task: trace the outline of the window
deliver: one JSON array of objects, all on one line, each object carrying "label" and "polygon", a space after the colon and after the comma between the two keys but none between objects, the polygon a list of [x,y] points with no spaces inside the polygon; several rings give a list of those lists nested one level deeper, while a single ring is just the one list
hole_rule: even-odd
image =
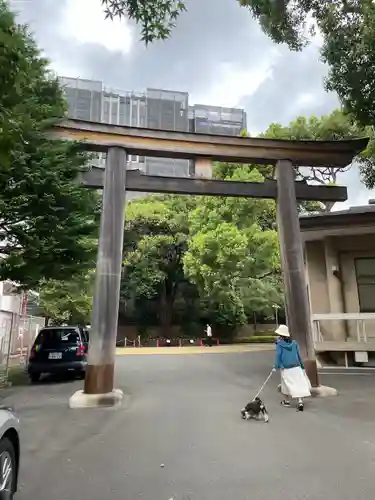
[{"label": "window", "polygon": [[40,344],[44,348],[54,348],[66,343],[67,344],[75,344],[80,342],[80,335],[76,329],[62,328],[54,328],[52,329],[42,329],[39,333],[37,338],[34,344]]},{"label": "window", "polygon": [[210,111],[206,114],[208,114],[208,119],[211,121],[220,121],[220,115],[218,111]]},{"label": "window", "polygon": [[139,101],[133,100],[132,103],[132,114],[131,126],[135,127],[139,126],[138,113],[139,110],[138,105]]},{"label": "window", "polygon": [[119,104],[119,100],[114,98],[113,98],[111,102],[111,119],[110,123],[113,124],[118,124],[119,120],[118,118]]},{"label": "window", "polygon": [[224,121],[229,121],[229,122],[233,121],[233,114],[229,112],[222,112],[220,118]]},{"label": "window", "polygon": [[208,118],[208,114],[206,110],[197,108],[195,109],[194,110],[194,114],[195,118],[203,118],[207,119]]},{"label": "window", "polygon": [[104,102],[103,118],[103,122],[105,123],[109,123],[110,119],[110,105],[109,100],[106,99]]},{"label": "window", "polygon": [[375,257],[373,258],[361,258],[355,259],[355,266],[359,300],[360,312],[375,312]]},{"label": "window", "polygon": [[119,109],[119,124],[122,125],[127,125],[126,120],[126,112],[125,103],[122,98],[122,100],[120,100]]}]

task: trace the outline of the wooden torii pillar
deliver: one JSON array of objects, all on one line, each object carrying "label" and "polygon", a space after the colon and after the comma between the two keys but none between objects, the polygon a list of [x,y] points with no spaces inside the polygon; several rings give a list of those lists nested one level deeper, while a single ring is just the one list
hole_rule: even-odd
[{"label": "wooden torii pillar", "polygon": [[[337,141],[290,141],[240,137],[231,137],[127,127],[72,120],[68,120],[51,131],[51,138],[82,141],[82,147],[87,150],[107,153],[106,168],[92,170],[83,175],[82,181],[89,188],[103,188],[103,200],[96,274],[96,285],[92,315],[90,343],[84,390],[77,393],[70,399],[70,407],[81,407],[105,405],[112,406],[121,402],[122,392],[114,389],[114,371],[122,258],[122,249],[126,191],[157,192],[180,194],[267,198],[277,199],[277,221],[281,258],[285,287],[285,294],[288,324],[292,335],[300,345],[312,386],[320,390],[315,355],[312,343],[312,331],[301,236],[296,200],[343,201],[347,200],[347,192],[345,187],[312,186],[294,181],[294,166],[319,166],[330,165],[338,168],[350,164],[355,156],[367,147],[368,139]],[[201,159],[239,163],[276,164],[277,181],[255,183],[176,178],[140,175],[139,172],[126,171],[127,154],[197,160]]]}]

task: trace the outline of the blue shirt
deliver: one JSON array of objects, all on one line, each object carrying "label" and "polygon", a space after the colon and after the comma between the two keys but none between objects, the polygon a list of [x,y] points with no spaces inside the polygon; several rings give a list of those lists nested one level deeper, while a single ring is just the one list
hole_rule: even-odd
[{"label": "blue shirt", "polygon": [[304,364],[300,354],[300,350],[297,342],[293,340],[289,342],[281,338],[276,344],[275,367],[277,369],[284,369],[293,368],[299,366],[304,370]]}]

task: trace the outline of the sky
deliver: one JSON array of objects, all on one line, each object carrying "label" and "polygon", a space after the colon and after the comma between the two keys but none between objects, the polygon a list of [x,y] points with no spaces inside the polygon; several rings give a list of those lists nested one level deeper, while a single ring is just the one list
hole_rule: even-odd
[{"label": "sky", "polygon": [[[329,113],[339,105],[337,95],[324,91],[324,78],[328,71],[319,58],[319,39],[313,41],[307,49],[299,53],[289,51],[285,46],[275,45],[264,35],[246,8],[240,7],[236,0],[186,0],[188,11],[181,16],[169,40],[155,42],[147,48],[140,42],[137,27],[125,19],[118,21],[105,20],[100,0],[10,0],[10,4],[18,13],[18,19],[29,25],[39,45],[59,75],[99,80],[109,87],[125,90],[143,91],[149,87],[189,92],[189,102],[222,106],[236,106],[246,109],[249,133],[254,135],[265,130],[271,122],[277,122],[286,125],[298,115],[320,115]],[[349,200],[344,204],[336,204],[336,209],[367,203],[372,194],[361,184],[358,169],[354,166],[340,177],[338,182],[348,185]]]}]

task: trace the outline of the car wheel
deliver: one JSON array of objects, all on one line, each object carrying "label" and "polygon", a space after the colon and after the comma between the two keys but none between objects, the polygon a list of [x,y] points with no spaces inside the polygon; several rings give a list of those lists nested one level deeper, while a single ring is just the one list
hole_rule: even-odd
[{"label": "car wheel", "polygon": [[16,479],[17,475],[16,466],[15,452],[14,447],[12,443],[9,439],[5,437],[0,442],[0,500],[12,500],[15,492]]},{"label": "car wheel", "polygon": [[39,373],[31,373],[30,375],[30,379],[32,383],[36,383],[40,380],[41,374]]}]

